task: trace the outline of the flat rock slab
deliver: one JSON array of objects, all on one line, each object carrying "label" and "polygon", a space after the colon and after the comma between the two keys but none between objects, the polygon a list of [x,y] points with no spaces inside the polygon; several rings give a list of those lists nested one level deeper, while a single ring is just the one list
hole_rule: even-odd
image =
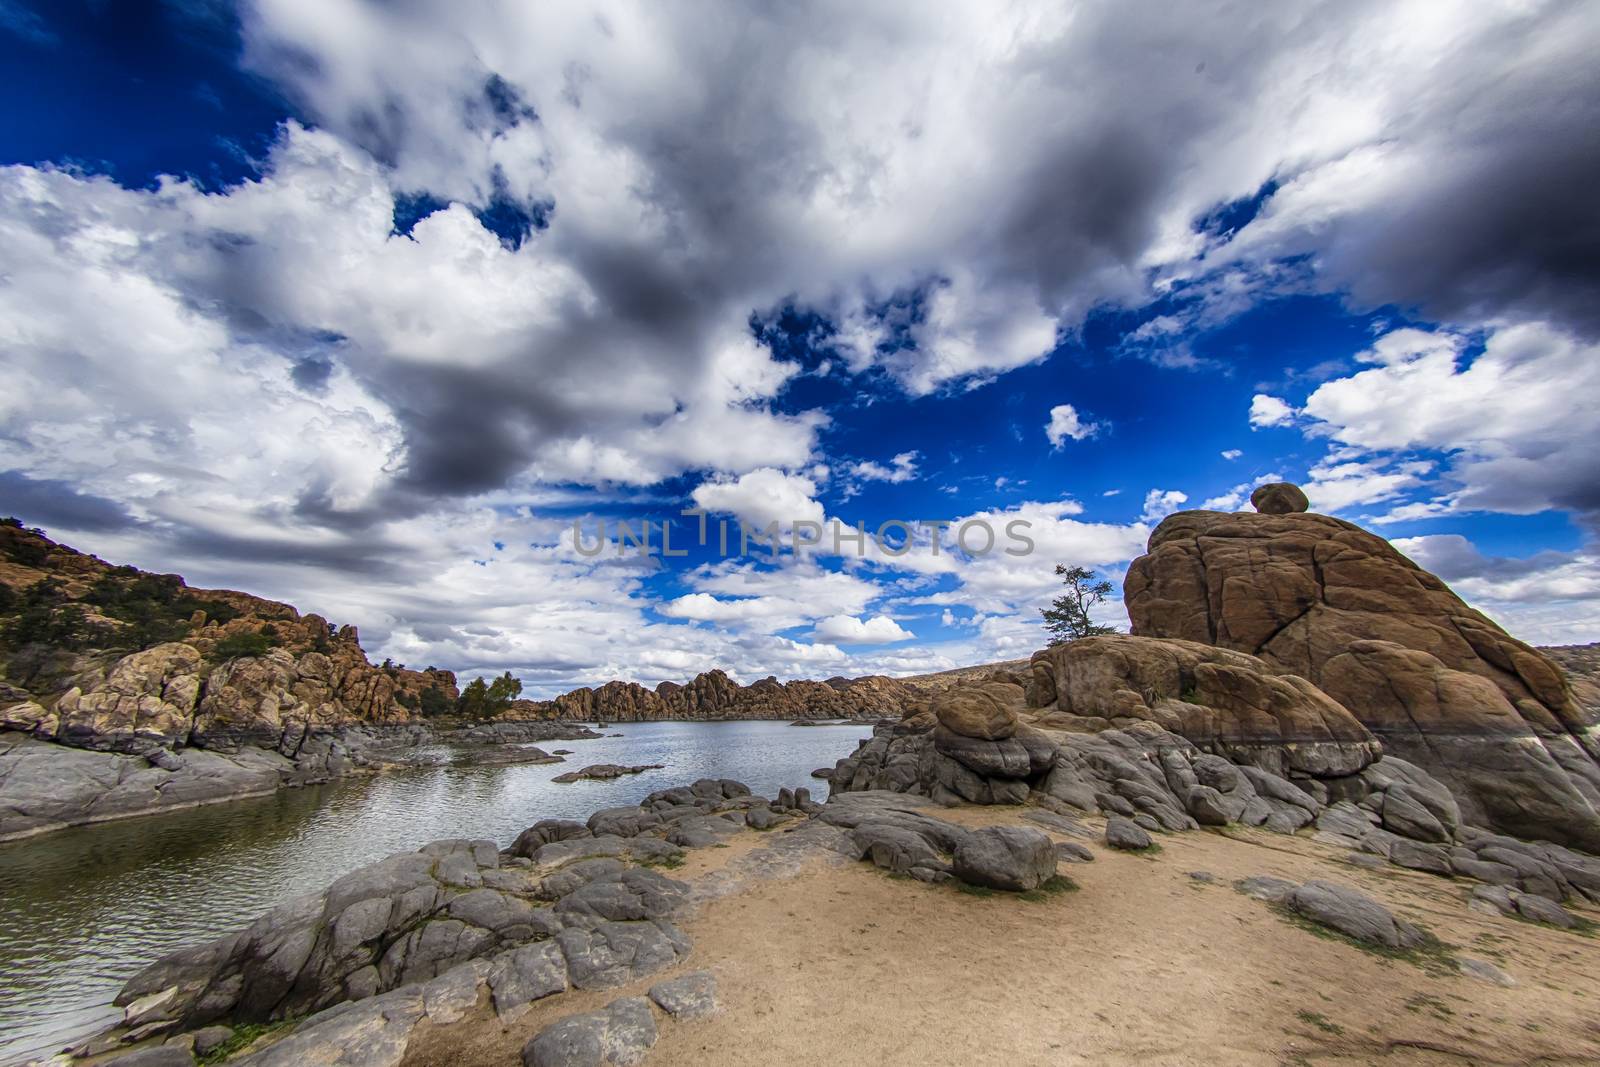
[{"label": "flat rock slab", "polygon": [[712,972],[703,970],[655,984],[648,991],[649,998],[667,1014],[680,1021],[698,1019],[711,1015],[716,1009],[716,981]]},{"label": "flat rock slab", "polygon": [[524,1047],[522,1057],[525,1067],[602,1067],[607,1064],[628,1067],[642,1062],[659,1037],[649,1000],[641,996],[616,1000],[601,1011],[567,1017],[545,1028]]}]

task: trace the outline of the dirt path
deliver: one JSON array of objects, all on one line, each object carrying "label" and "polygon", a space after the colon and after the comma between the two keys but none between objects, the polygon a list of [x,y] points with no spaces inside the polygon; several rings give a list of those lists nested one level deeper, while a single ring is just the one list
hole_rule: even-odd
[{"label": "dirt path", "polygon": [[[705,906],[685,927],[696,943],[685,970],[709,968],[717,975],[722,1012],[697,1024],[663,1022],[650,1067],[726,1064],[927,1065],[1466,1063],[1600,1063],[1600,939],[1467,911],[1468,884],[1392,869],[1374,872],[1352,868],[1308,840],[1245,832],[1166,835],[1156,857],[1120,854],[1093,843],[1097,863],[1062,866],[1081,888],[1033,902],[1002,895],[983,897],[890,877],[866,865],[809,861],[795,877],[756,882]],[[1457,947],[1455,953],[1496,962],[1518,981],[1512,988],[1377,955],[1306,931],[1230,887],[1232,879],[1255,874],[1336,880],[1364,889]],[[502,1028],[487,1009],[455,1026],[419,1036],[407,1067],[513,1066],[526,1039],[553,1019],[643,991],[650,982],[623,989],[551,998],[511,1028]],[[697,852],[679,877],[700,877],[767,843],[769,835],[748,833],[729,848]],[[973,826],[1018,820],[1016,811],[964,809],[945,816]],[[1217,876],[1209,885],[1187,876],[1200,868]]]}]

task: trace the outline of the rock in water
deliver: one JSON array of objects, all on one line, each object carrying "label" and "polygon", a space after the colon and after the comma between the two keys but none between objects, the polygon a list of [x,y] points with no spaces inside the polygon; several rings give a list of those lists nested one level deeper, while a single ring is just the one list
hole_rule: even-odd
[{"label": "rock in water", "polygon": [[1147,554],[1132,562],[1123,588],[1134,634],[1211,644],[1258,657],[1272,668],[1307,679],[1351,712],[1392,754],[1417,764],[1446,784],[1459,802],[1464,821],[1600,852],[1600,734],[1595,713],[1580,706],[1560,669],[1551,659],[1509,635],[1458,598],[1441,580],[1416,566],[1385,540],[1345,521],[1317,514],[1186,511],[1166,518],[1151,536]]},{"label": "rock in water", "polygon": [[1023,892],[1035,889],[1055,875],[1057,864],[1056,848],[1050,838],[1041,831],[1026,827],[999,826],[977,829],[960,841],[953,855],[953,874],[968,884],[1009,891]]}]

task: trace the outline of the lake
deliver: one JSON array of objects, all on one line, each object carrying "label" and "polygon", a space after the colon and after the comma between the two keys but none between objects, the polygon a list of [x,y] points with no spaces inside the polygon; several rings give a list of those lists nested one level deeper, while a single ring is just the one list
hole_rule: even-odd
[{"label": "lake", "polygon": [[[872,731],[867,725],[794,727],[782,721],[716,723],[635,723],[607,727],[622,737],[541,743],[540,748],[572,750],[565,763],[494,767],[440,766],[363,776],[264,797],[66,830],[0,846],[0,1065],[46,1056],[118,1019],[109,1002],[126,979],[165,953],[233,931],[280,902],[323,886],[357,867],[444,837],[491,838],[503,847],[538,819],[553,817],[584,818],[597,809],[635,803],[652,791],[706,777],[738,779],[769,798],[782,787],[808,787],[822,801],[827,785],[808,773],[847,755]],[[593,763],[664,764],[663,768],[609,782],[552,783],[553,776]]]}]

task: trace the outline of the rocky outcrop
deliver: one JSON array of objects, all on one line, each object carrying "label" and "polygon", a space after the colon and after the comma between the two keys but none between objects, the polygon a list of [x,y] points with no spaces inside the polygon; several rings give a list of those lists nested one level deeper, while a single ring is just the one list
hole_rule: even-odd
[{"label": "rocky outcrop", "polygon": [[1081,639],[1044,649],[1033,656],[1029,703],[1060,714],[1039,720],[1073,729],[1107,726],[1122,720],[1148,720],[1208,751],[1282,775],[1329,777],[1358,773],[1381,754],[1381,746],[1348,710],[1302,677],[1283,674],[1255,657],[1190,641],[1162,640],[1116,635]]},{"label": "rocky outcrop", "polygon": [[1594,713],[1581,705],[1553,660],[1510,636],[1382,539],[1348,522],[1317,514],[1229,514],[1194,510],[1169,516],[1151,536],[1148,554],[1133,561],[1124,586],[1135,635],[1186,640],[1247,653],[1279,671],[1308,680],[1348,710],[1392,753],[1410,760],[1444,781],[1460,801],[1465,819],[1506,832],[1600,850],[1600,749]]},{"label": "rocky outcrop", "polygon": [[887,677],[833,678],[822,682],[799,680],[782,683],[770,677],[742,687],[719,669],[702,673],[686,684],[662,682],[653,690],[632,682],[612,681],[595,688],[584,687],[543,702],[525,701],[516,704],[514,713],[528,717],[613,722],[648,721],[843,719],[898,718],[907,705],[927,699],[921,689]]}]

